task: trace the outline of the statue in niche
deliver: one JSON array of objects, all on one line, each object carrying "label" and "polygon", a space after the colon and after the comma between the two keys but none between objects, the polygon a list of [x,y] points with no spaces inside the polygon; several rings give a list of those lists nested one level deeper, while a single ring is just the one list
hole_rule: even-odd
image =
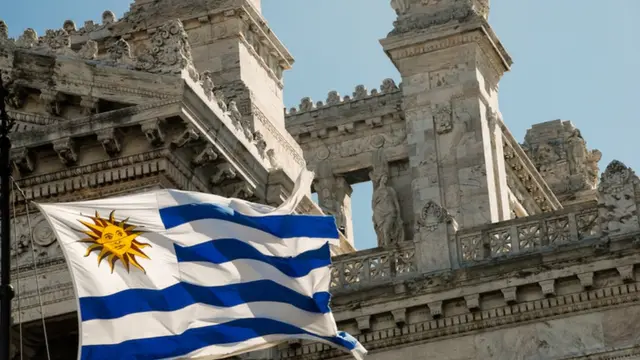
[{"label": "statue in niche", "polygon": [[[374,170],[369,173],[371,181],[372,179],[374,189],[372,197],[373,221],[375,231],[377,235],[379,245],[384,246],[398,243],[404,240],[404,232],[403,221],[401,217],[400,208],[397,195],[394,189],[388,185],[388,165],[381,156],[377,156],[378,160],[373,163],[379,165],[379,169],[374,166]],[[374,156],[382,154],[377,152]]]},{"label": "statue in niche", "polygon": [[582,137],[580,131],[577,129],[573,129],[570,135],[567,140],[568,160],[571,174],[579,174],[583,173],[585,169],[586,159],[586,143]]}]

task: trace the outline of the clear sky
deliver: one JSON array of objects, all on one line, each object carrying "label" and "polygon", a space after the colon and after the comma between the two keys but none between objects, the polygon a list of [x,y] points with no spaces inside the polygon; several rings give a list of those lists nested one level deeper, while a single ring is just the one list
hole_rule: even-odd
[{"label": "clear sky", "polygon": [[[556,119],[571,120],[579,127],[589,147],[602,150],[601,171],[614,158],[640,171],[640,159],[635,158],[639,125],[636,105],[640,104],[640,93],[636,86],[640,85],[640,22],[634,20],[640,12],[640,0],[581,1],[561,0],[491,0],[490,23],[515,61],[511,72],[504,76],[500,88],[500,106],[505,120],[515,137],[522,142],[526,130],[531,124]],[[263,0],[263,12],[273,30],[296,58],[294,68],[285,75],[285,106],[296,106],[302,97],[309,96],[316,101],[326,99],[327,91],[336,90],[342,94],[350,94],[356,85],[363,84],[370,89],[378,86],[384,78],[391,77],[399,81],[399,74],[384,54],[378,41],[391,30],[394,15],[387,0]],[[128,9],[129,0],[0,0],[0,18],[8,22],[11,37],[17,37],[26,27],[33,27],[40,35],[48,28],[60,28],[66,19],[73,19],[80,28],[86,19],[99,22],[102,12],[108,9],[120,16]],[[358,249],[373,247],[376,242],[371,222],[370,196],[372,191],[369,183],[354,186],[355,239]]]}]

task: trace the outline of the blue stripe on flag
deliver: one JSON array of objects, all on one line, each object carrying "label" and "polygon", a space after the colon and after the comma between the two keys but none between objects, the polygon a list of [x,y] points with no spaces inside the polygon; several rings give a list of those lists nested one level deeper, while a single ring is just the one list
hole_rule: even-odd
[{"label": "blue stripe on flag", "polygon": [[198,220],[209,219],[215,219],[233,222],[242,225],[263,231],[279,238],[287,238],[302,237],[315,238],[338,239],[339,235],[334,218],[330,216],[300,215],[249,216],[237,212],[230,208],[211,203],[197,203],[167,207],[159,210],[162,221],[167,230],[183,224]]},{"label": "blue stripe on flag", "polygon": [[329,243],[325,243],[322,247],[314,250],[310,250],[293,257],[281,257],[265,255],[250,245],[242,241],[235,239],[219,239],[202,243],[189,247],[185,247],[178,245],[174,245],[178,262],[208,262],[216,264],[220,264],[239,259],[248,259],[260,261],[269,264],[288,276],[298,278],[306,275],[311,271],[315,269],[331,265]]},{"label": "blue stripe on flag", "polygon": [[339,336],[330,337],[318,336],[295,326],[275,320],[263,318],[248,318],[230,321],[226,323],[187,330],[181,334],[169,336],[129,340],[118,344],[102,345],[91,345],[83,346],[81,350],[81,360],[100,360],[121,359],[125,357],[129,359],[156,359],[181,357],[199,349],[211,346],[237,343],[259,337],[270,335],[306,335],[325,340],[352,351],[357,343],[354,338],[340,331]]},{"label": "blue stripe on flag", "polygon": [[311,298],[270,280],[257,280],[257,281],[211,287],[206,287],[182,282],[164,289],[129,289],[110,295],[98,297],[83,297],[79,299],[82,322],[97,319],[113,319],[135,313],[153,311],[175,311],[196,303],[222,307],[230,307],[246,303],[265,301],[288,303],[300,309],[314,313],[326,313],[330,312],[329,306],[330,294],[326,292],[317,292]]}]

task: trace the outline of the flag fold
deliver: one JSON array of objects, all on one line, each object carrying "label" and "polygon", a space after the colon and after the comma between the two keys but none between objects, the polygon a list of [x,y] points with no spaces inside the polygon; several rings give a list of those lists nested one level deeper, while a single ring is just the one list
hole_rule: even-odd
[{"label": "flag fold", "polygon": [[[49,221],[68,262],[77,297],[80,328],[79,360],[111,359],[153,359],[198,358],[217,359],[266,348],[290,339],[304,339],[323,342],[350,352],[359,359],[367,352],[354,337],[338,330],[329,306],[331,273],[329,244],[338,244],[339,236],[333,216],[292,215],[301,191],[294,191],[293,199],[276,209],[261,205],[209,194],[172,190],[160,190],[114,198],[71,203],[37,204]],[[299,179],[297,188],[304,187],[308,179]]]}]

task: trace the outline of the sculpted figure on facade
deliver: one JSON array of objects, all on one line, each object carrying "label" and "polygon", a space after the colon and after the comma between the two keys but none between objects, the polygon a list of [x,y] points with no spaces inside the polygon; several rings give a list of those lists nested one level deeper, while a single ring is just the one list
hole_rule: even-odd
[{"label": "sculpted figure on facade", "polygon": [[60,55],[75,56],[75,53],[71,49],[71,43],[69,34],[66,30],[62,29],[56,30],[46,30],[45,34],[41,41],[45,48],[49,49],[55,53]]},{"label": "sculpted figure on facade", "polygon": [[640,230],[640,225],[638,221],[637,208],[635,196],[635,188],[639,183],[638,178],[633,171],[620,161],[614,160],[607,167],[601,178],[598,188],[598,193],[599,215],[603,223],[603,233],[608,234],[623,233],[629,231],[635,231]]},{"label": "sculpted figure on facade", "polygon": [[370,173],[370,178],[373,184],[372,204],[374,229],[377,235],[379,247],[398,243],[404,241],[404,230],[398,198],[396,191],[388,184],[389,176],[388,164],[382,151],[376,151],[374,154],[374,169]]}]

